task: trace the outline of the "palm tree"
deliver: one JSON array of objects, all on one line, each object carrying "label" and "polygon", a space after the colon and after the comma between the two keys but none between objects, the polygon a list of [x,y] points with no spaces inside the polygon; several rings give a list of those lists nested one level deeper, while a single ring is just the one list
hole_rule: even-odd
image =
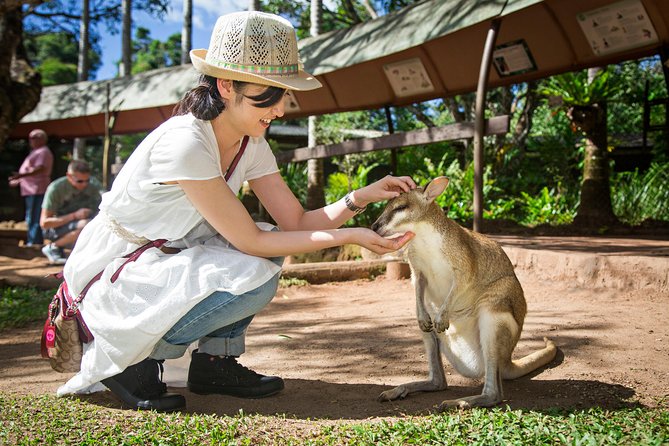
[{"label": "palm tree", "polygon": [[122,60],[119,74],[123,77],[131,75],[132,67],[132,0],[122,0]]},{"label": "palm tree", "polygon": [[183,23],[181,39],[181,64],[186,64],[190,62],[189,54],[192,47],[192,14],[193,4],[192,0],[184,0],[183,9]]},{"label": "palm tree", "polygon": [[[310,159],[307,163],[307,195],[305,205],[307,209],[317,209],[325,205],[324,181],[324,164],[323,159]],[[311,0],[311,14],[310,18],[311,22],[310,31],[311,36],[316,36],[321,33],[322,25],[322,0]],[[309,116],[308,121],[308,146],[312,147],[316,146],[317,142],[316,132],[317,128],[317,116]]]},{"label": "palm tree", "polygon": [[574,224],[581,227],[596,228],[617,224],[618,220],[613,212],[610,191],[607,124],[607,100],[612,99],[620,90],[620,83],[614,78],[612,69],[592,68],[586,71],[563,74],[549,78],[541,91],[544,95],[561,97],[568,116],[574,126],[583,132],[585,144],[585,154],[580,199]]},{"label": "palm tree", "polygon": [[[77,82],[88,80],[90,39],[89,40],[90,18],[90,0],[82,0],[82,13],[80,21],[80,29],[77,72]],[[73,159],[84,159],[84,154],[86,139],[78,137],[73,141]]]}]

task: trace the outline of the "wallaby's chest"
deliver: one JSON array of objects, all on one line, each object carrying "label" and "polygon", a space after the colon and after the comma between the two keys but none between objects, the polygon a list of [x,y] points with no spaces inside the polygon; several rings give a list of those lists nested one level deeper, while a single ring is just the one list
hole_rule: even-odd
[{"label": "wallaby's chest", "polygon": [[430,231],[415,238],[410,245],[408,253],[410,263],[415,274],[421,274],[424,278],[425,293],[424,300],[428,311],[439,309],[452,293],[457,285],[457,278],[453,268],[443,248],[444,244],[443,236],[435,231]]}]

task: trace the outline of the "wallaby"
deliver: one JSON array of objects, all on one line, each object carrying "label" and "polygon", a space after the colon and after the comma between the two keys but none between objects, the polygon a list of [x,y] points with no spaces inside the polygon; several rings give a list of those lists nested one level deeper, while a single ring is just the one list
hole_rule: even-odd
[{"label": "wallaby", "polygon": [[442,352],[459,374],[471,378],[485,378],[482,394],[442,402],[440,409],[453,406],[465,408],[478,406],[487,407],[500,403],[503,399],[502,379],[515,379],[553,361],[557,351],[554,342],[544,338],[545,348],[517,360],[512,360],[512,353],[520,336],[526,312],[526,301],[512,264],[498,243],[482,235],[463,228],[448,217],[434,201],[444,190],[450,181],[444,176],[432,180],[424,189],[418,188],[392,199],[371,228],[382,236],[409,231],[416,233],[407,250],[416,298],[418,325],[422,331],[429,369],[429,380],[410,382],[384,392],[379,397],[380,402],[394,400],[419,391],[438,391],[448,388],[441,358]]}]

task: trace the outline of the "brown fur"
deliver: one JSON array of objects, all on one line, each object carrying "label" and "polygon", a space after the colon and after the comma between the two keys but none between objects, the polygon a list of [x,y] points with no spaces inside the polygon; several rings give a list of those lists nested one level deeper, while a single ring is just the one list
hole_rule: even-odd
[{"label": "brown fur", "polygon": [[391,200],[371,228],[382,235],[410,231],[416,234],[407,249],[416,295],[417,320],[423,335],[429,366],[429,380],[404,384],[384,392],[378,398],[383,401],[401,398],[413,392],[444,390],[447,386],[441,359],[442,354],[448,358],[457,371],[465,376],[485,379],[482,395],[443,401],[442,407],[491,406],[503,401],[501,378],[513,379],[526,374],[552,361],[557,351],[554,343],[544,338],[545,348],[515,361],[510,358],[520,336],[527,309],[523,291],[508,257],[499,244],[481,234],[467,230],[448,218],[434,201],[443,191],[448,183],[448,178],[440,177],[435,179],[424,189],[416,189]]}]

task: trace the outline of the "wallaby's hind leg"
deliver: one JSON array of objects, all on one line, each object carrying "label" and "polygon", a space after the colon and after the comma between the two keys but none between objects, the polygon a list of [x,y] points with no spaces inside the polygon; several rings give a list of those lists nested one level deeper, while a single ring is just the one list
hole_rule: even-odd
[{"label": "wallaby's hind leg", "polygon": [[403,398],[412,393],[422,391],[427,392],[443,390],[447,388],[445,373],[443,367],[436,331],[422,333],[428,360],[429,372],[429,379],[424,381],[419,381],[407,383],[390,390],[382,392],[378,398],[379,401],[391,401],[399,398]]},{"label": "wallaby's hind leg", "polygon": [[475,407],[488,407],[493,406],[501,402],[503,398],[502,377],[502,371],[511,360],[511,356],[518,339],[520,329],[510,313],[492,313],[486,310],[482,310],[478,322],[480,337],[480,346],[484,363],[484,385],[481,395],[443,401],[439,407],[440,411],[452,407],[468,408]]}]

